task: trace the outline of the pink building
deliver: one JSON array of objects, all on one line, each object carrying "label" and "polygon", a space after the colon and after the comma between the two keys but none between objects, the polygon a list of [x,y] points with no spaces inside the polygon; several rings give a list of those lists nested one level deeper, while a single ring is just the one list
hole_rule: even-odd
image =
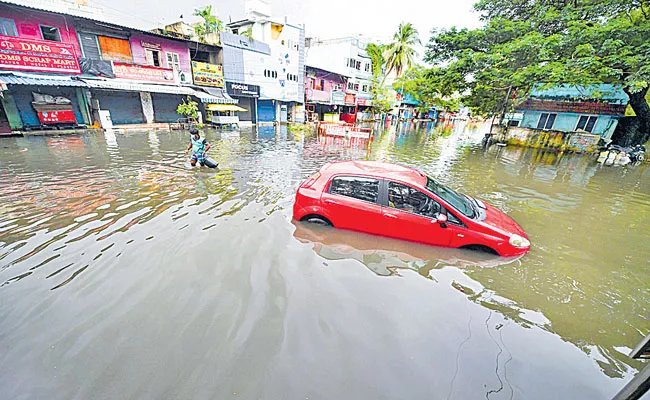
[{"label": "pink building", "polygon": [[187,42],[179,41],[133,32],[130,38],[130,42],[133,59],[133,63],[138,64],[155,66],[165,68],[170,68],[183,73],[185,77],[185,82],[190,83],[192,74],[190,55]]},{"label": "pink building", "polygon": [[68,17],[61,15],[33,10],[26,13],[23,7],[3,3],[0,7],[0,35],[17,37],[28,39],[41,40],[59,42],[72,45],[74,49],[76,57],[80,57],[81,52],[76,31]]}]

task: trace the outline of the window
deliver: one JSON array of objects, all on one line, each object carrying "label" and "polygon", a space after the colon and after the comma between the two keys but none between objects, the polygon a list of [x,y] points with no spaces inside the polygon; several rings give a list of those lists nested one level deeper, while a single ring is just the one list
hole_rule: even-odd
[{"label": "window", "polygon": [[[275,71],[268,70],[264,70],[264,76],[268,78],[277,78],[277,72]],[[288,74],[287,77],[289,76]]]},{"label": "window", "polygon": [[376,203],[378,198],[379,188],[379,181],[375,179],[356,177],[335,177],[330,186],[329,193],[339,195],[350,197],[370,202]]},{"label": "window", "polygon": [[367,92],[368,90],[368,85],[363,85],[362,90],[363,92]]},{"label": "window", "polygon": [[359,90],[359,84],[354,84],[354,90],[357,91]]},{"label": "window", "polygon": [[355,85],[351,82],[348,82],[347,85],[347,89],[349,90],[353,90],[354,86]]},{"label": "window", "polygon": [[148,65],[160,67],[161,66],[160,57],[160,52],[156,50],[149,49],[145,49],[146,62],[147,64]]},{"label": "window", "polygon": [[355,67],[358,70],[362,69],[361,68],[361,62],[359,61],[357,61]]},{"label": "window", "polygon": [[427,180],[426,188],[434,194],[438,196],[448,203],[461,213],[470,218],[474,218],[477,216],[477,212],[473,204],[469,198],[447,187],[428,177]]},{"label": "window", "polygon": [[365,63],[364,71],[366,72],[370,72],[370,68],[371,64],[369,63]]},{"label": "window", "polygon": [[596,116],[580,116],[575,130],[581,130],[586,131],[591,133],[592,132],[596,122],[597,122],[598,117]]},{"label": "window", "polygon": [[97,35],[83,32],[79,32],[78,35],[83,57],[88,59],[97,60],[101,60],[101,53],[98,42]]},{"label": "window", "polygon": [[320,81],[320,85],[321,89],[319,90],[325,90],[325,82],[322,78]]},{"label": "window", "polygon": [[167,60],[167,64],[168,68],[172,68],[176,71],[180,71],[180,64],[179,53],[167,52],[166,54]]},{"label": "window", "polygon": [[4,18],[0,18],[0,34],[7,36],[18,36],[16,28],[15,23],[12,19]]},{"label": "window", "polygon": [[47,26],[41,25],[40,28],[41,33],[43,40],[47,40],[52,41],[61,42],[61,37],[58,28],[54,27]]},{"label": "window", "polygon": [[541,113],[537,126],[537,129],[543,129],[545,130],[552,129],[555,120],[558,114],[554,113]]},{"label": "window", "polygon": [[388,195],[388,206],[403,211],[431,218],[437,217],[441,210],[441,206],[430,197],[418,190],[402,184],[393,182],[389,182]]}]

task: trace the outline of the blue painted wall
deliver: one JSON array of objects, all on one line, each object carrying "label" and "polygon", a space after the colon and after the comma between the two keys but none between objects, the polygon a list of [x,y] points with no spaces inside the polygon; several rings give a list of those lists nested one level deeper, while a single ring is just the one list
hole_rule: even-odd
[{"label": "blue painted wall", "polygon": [[[558,113],[551,131],[552,130],[567,132],[574,132],[579,119],[581,115],[592,115],[590,114],[566,113]],[[592,133],[607,137],[611,136],[616,126],[619,117],[608,115],[598,115],[598,119],[593,129]],[[536,128],[539,120],[540,116],[544,111],[528,110],[520,110],[517,112],[523,112],[523,118],[520,124],[521,127]]]}]

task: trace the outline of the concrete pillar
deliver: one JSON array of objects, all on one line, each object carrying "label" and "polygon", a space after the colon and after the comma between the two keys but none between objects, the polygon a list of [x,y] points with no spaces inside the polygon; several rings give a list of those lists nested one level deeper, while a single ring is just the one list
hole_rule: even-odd
[{"label": "concrete pillar", "polygon": [[273,100],[275,107],[275,122],[279,122],[280,120],[281,106],[281,102],[276,100]]},{"label": "concrete pillar", "polygon": [[140,92],[140,96],[143,113],[145,118],[145,122],[148,124],[154,123],[155,119],[154,118],[154,113],[153,104],[152,100],[151,93],[145,92]]},{"label": "concrete pillar", "polygon": [[83,123],[88,126],[92,125],[92,121],[88,98],[85,93],[86,89],[78,87],[76,89],[76,93],[77,101],[79,105],[81,114],[83,119]]}]

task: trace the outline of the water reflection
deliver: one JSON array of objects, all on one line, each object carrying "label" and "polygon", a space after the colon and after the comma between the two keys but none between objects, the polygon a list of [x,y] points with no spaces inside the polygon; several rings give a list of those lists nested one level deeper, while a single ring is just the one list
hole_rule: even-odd
[{"label": "water reflection", "polygon": [[[97,360],[90,349],[115,348],[115,357],[126,357],[108,333],[118,330],[142,342],[127,352],[146,360],[147,345],[135,322],[146,319],[157,332],[175,332],[177,338],[205,334],[202,348],[185,350],[226,364],[212,369],[223,379],[232,371],[254,371],[258,379],[250,398],[263,397],[263,388],[281,398],[305,396],[307,392],[284,392],[263,384],[267,373],[279,373],[274,365],[288,365],[321,378],[300,380],[331,399],[343,395],[317,382],[340,388],[351,375],[363,384],[351,390],[359,397],[432,397],[433,392],[454,398],[511,398],[549,398],[563,390],[573,398],[607,398],[642,365],[624,355],[648,329],[650,286],[647,272],[650,250],[646,227],[650,225],[650,173],[647,166],[616,168],[599,166],[591,157],[508,147],[480,147],[484,127],[471,122],[434,124],[389,124],[366,142],[319,137],[314,132],[292,131],[283,126],[206,133],[220,170],[186,169],[187,132],[105,133],[76,136],[1,138],[0,152],[0,335],[15,346],[1,357],[0,387],[7,387],[8,377],[37,369],[42,376],[52,376],[40,368],[52,341],[93,344],[68,352]],[[294,190],[300,181],[333,159],[372,159],[415,166],[453,187],[483,199],[509,213],[529,234],[534,245],[530,253],[515,262],[465,251],[432,247],[334,230],[323,230],[290,223]],[[97,365],[86,372],[81,362],[66,364],[67,376],[105,376],[114,367]],[[188,358],[168,356],[164,365],[184,365],[183,371],[195,370]],[[572,378],[554,366],[563,363],[578,375],[575,388],[562,387]],[[311,360],[319,360],[341,376],[320,375]],[[194,387],[211,387],[208,381],[176,371]],[[197,397],[190,391],[161,391],[157,397]],[[122,387],[139,387],[150,380],[121,377]],[[174,339],[150,332],[160,348],[169,348]],[[364,375],[366,365],[375,365],[381,379]],[[358,356],[357,365],[334,355],[342,352]],[[17,384],[15,394],[44,394]],[[287,388],[304,387],[280,373]],[[418,353],[427,354],[413,367],[408,361]],[[58,385],[49,380],[49,393],[57,393]],[[389,385],[398,376],[400,390]],[[76,397],[73,388],[60,397]],[[535,378],[520,372],[535,369]],[[555,382],[553,391],[540,382]]]}]

